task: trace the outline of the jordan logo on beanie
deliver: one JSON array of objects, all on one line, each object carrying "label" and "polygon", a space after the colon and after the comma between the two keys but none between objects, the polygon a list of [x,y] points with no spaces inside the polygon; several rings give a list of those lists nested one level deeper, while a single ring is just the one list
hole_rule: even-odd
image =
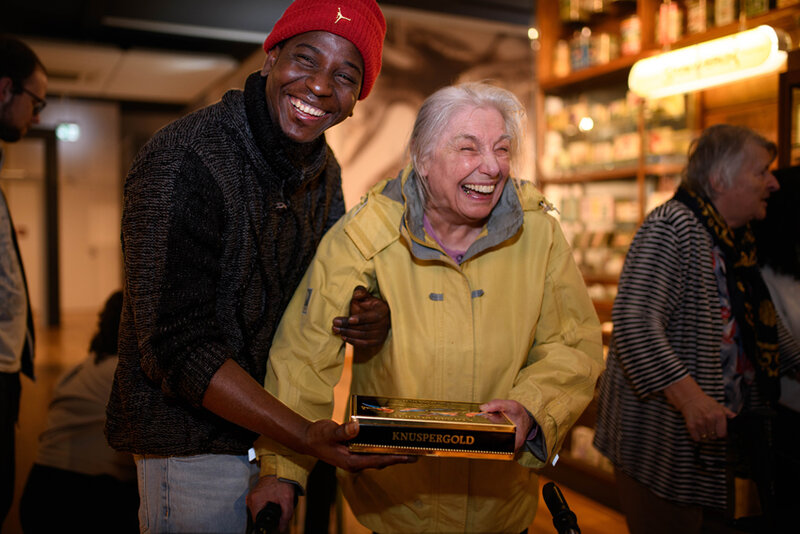
[{"label": "jordan logo on beanie", "polygon": [[338,10],[336,19],[334,22],[335,24],[339,22],[341,20],[352,21],[352,19],[344,16],[341,11],[341,7],[339,7]]}]

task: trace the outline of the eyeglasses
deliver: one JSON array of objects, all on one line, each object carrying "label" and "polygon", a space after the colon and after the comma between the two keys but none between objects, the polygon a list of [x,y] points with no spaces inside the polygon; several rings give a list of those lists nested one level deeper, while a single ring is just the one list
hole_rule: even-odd
[{"label": "eyeglasses", "polygon": [[46,106],[47,104],[46,100],[42,99],[31,91],[24,87],[20,89],[27,94],[32,98],[33,102],[33,113],[35,116],[40,114]]}]

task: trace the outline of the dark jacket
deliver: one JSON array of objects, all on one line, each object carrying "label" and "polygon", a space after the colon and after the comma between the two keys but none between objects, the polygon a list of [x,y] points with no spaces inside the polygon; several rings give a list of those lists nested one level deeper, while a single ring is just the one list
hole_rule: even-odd
[{"label": "dark jacket", "polygon": [[244,91],[228,91],[219,102],[193,113],[165,127],[151,139],[136,158],[125,183],[122,225],[122,241],[126,279],[119,339],[119,362],[107,411],[106,433],[112,447],[141,454],[180,455],[216,453],[244,454],[257,436],[202,409],[202,399],[213,375],[228,358],[233,359],[261,384],[274,331],[324,232],[344,213],[340,169],[324,138],[302,146],[289,140],[270,121],[264,94],[264,79],[256,72],[249,77]]}]

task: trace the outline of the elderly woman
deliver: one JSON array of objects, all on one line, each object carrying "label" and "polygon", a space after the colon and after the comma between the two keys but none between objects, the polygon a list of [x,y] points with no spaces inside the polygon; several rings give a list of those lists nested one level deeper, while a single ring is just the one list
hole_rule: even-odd
[{"label": "elderly woman", "polygon": [[[800,349],[778,319],[758,268],[750,221],[765,218],[768,195],[780,186],[768,168],[776,155],[776,146],[748,128],[718,124],[707,129],[692,145],[684,177],[675,197],[651,212],[637,233],[626,258],[612,315],[614,328],[606,369],[600,381],[599,410],[595,444],[615,465],[620,499],[631,533],[693,533],[715,528],[726,532],[733,514],[729,490],[734,474],[746,474],[760,481],[770,470],[757,462],[770,458],[768,451],[755,448],[766,440],[769,420],[759,417],[778,400],[778,375],[800,366]],[[762,508],[768,510],[770,503],[762,494]]]},{"label": "elderly woman", "polygon": [[[351,391],[358,394],[476,402],[486,411],[504,411],[516,425],[516,461],[420,457],[416,463],[350,475],[339,471],[343,491],[358,521],[380,534],[420,532],[522,532],[532,523],[538,500],[538,475],[532,470],[552,461],[566,434],[591,399],[602,362],[600,326],[572,254],[548,203],[531,183],[509,179],[512,160],[519,150],[524,108],[510,92],[488,84],[470,83],[441,89],[426,100],[417,117],[410,140],[411,164],[396,178],[379,184],[326,235],[280,326],[271,350],[266,387],[295,410],[312,419],[331,417],[333,390],[343,371],[345,346],[330,330],[331,317],[345,315],[349,300],[344,288],[360,284],[379,294],[390,305],[392,331],[382,350],[371,358],[354,358]],[[262,473],[304,485],[309,466],[307,459],[281,455],[262,458]]]}]

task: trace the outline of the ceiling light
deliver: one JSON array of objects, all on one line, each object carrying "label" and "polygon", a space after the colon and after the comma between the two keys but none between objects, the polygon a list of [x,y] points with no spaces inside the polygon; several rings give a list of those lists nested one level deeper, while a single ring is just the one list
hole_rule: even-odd
[{"label": "ceiling light", "polygon": [[79,140],[80,136],[80,128],[78,124],[73,122],[65,122],[57,125],[55,129],[55,133],[58,140],[69,142],[75,142]]}]

